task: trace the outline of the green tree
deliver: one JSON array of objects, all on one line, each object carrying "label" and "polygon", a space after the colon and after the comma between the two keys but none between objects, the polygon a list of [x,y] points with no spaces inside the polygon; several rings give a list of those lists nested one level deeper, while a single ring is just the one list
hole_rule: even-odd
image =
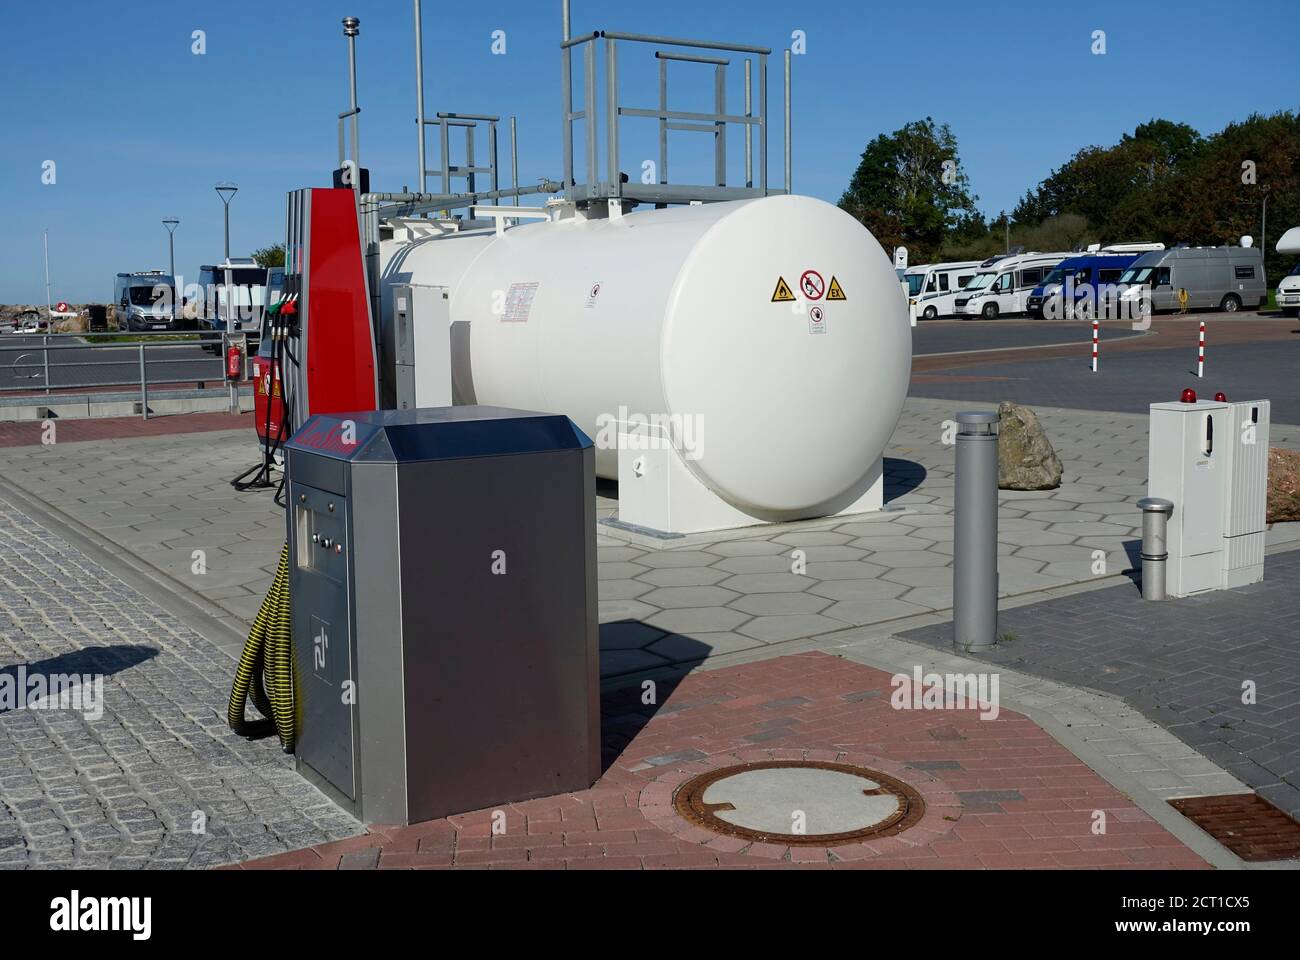
[{"label": "green tree", "polygon": [[909,123],[891,134],[881,134],[869,142],[839,205],[869,228],[886,249],[899,245],[907,246],[913,262],[922,262],[935,256],[948,235],[971,236],[984,232],[983,216],[975,209],[975,198],[969,192],[969,179],[960,164],[956,139],[947,123],[940,125],[930,118]]},{"label": "green tree", "polygon": [[278,243],[268,247],[261,248],[253,252],[252,257],[261,267],[283,267],[285,263],[285,248],[283,243]]}]

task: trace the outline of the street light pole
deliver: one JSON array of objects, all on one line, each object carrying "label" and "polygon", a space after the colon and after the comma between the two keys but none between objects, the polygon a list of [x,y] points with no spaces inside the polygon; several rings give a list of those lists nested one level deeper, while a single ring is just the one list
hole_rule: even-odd
[{"label": "street light pole", "polygon": [[169,275],[174,278],[175,277],[174,256],[174,232],[180,221],[174,217],[169,217],[162,220],[162,223],[168,231],[169,237]]},{"label": "street light pole", "polygon": [[174,232],[179,223],[178,218],[172,217],[163,218],[162,223],[169,233],[169,274],[172,284],[172,315],[174,321],[176,314],[176,301],[177,293],[175,285],[174,246]]},{"label": "street light pole", "polygon": [[1266,231],[1267,219],[1267,205],[1270,189],[1269,185],[1263,187],[1262,215],[1261,232],[1261,242],[1260,247],[1263,260],[1263,266],[1264,280],[1266,288],[1268,284],[1267,269],[1267,235]]},{"label": "street light pole", "polygon": [[224,205],[224,244],[225,258],[228,262],[230,258],[229,204],[230,200],[238,189],[237,185],[227,182],[217,183],[215,189],[221,198]]}]

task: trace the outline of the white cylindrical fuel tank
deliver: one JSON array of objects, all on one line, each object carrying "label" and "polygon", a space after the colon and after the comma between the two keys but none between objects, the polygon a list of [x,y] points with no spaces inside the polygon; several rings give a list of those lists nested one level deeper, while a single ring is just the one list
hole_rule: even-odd
[{"label": "white cylindrical fuel tank", "polygon": [[[498,236],[484,230],[411,243],[385,241],[380,252],[386,304],[391,283],[445,285],[449,290],[457,400],[565,413],[602,446],[612,418],[667,416],[693,443],[683,461],[698,479],[737,509],[769,521],[835,513],[857,494],[878,462],[900,415],[911,371],[911,330],[892,262],[872,235],[851,216],[824,201],[798,195],[642,211],[608,219],[566,219],[514,227]],[[605,443],[596,458],[598,475],[617,478],[617,450]]]}]

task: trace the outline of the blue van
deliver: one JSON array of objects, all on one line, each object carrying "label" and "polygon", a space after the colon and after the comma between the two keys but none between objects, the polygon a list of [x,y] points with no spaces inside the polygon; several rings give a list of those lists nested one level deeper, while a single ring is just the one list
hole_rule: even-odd
[{"label": "blue van", "polygon": [[[1046,275],[1042,283],[1031,291],[1026,303],[1028,314],[1037,319],[1066,319],[1097,316],[1097,295],[1100,288],[1117,285],[1126,268],[1139,258],[1139,253],[1112,254],[1107,253],[1090,253],[1069,258],[1061,262]],[[1067,312],[1061,302],[1063,287],[1073,292],[1074,308]],[[1119,295],[1112,292],[1107,302],[1117,304]],[[1079,306],[1087,299],[1087,306]]]}]

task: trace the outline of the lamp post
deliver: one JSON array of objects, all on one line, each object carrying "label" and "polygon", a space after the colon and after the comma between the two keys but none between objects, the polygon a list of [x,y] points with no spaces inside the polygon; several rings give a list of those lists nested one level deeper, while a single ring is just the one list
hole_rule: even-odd
[{"label": "lamp post", "polygon": [[1265,185],[1261,187],[1263,196],[1262,202],[1261,241],[1260,245],[1263,267],[1264,281],[1266,288],[1268,284],[1267,269],[1267,207],[1271,186]]},{"label": "lamp post", "polygon": [[174,263],[174,232],[180,221],[174,217],[163,218],[162,223],[169,233],[169,274],[172,284],[172,314],[174,321],[176,312],[175,268]]},{"label": "lamp post", "polygon": [[227,182],[217,183],[215,189],[221,198],[224,205],[224,242],[225,258],[228,262],[230,258],[229,204],[230,200],[238,189],[237,185]]}]

